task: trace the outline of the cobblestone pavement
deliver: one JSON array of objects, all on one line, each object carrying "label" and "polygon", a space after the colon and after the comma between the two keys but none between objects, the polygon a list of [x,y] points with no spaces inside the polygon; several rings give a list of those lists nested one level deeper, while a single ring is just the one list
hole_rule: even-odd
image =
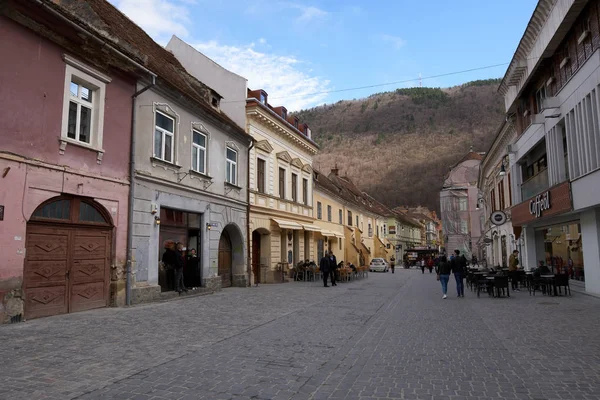
[{"label": "cobblestone pavement", "polygon": [[226,290],[218,294],[123,309],[105,309],[0,326],[0,399],[327,399],[530,399],[600,399],[600,299],[577,294],[572,297],[529,296],[527,292],[513,293],[510,298],[478,298],[467,290],[466,297],[443,300],[435,275],[413,270],[400,270],[393,274],[370,274],[369,278],[328,288],[315,284],[295,283]]}]

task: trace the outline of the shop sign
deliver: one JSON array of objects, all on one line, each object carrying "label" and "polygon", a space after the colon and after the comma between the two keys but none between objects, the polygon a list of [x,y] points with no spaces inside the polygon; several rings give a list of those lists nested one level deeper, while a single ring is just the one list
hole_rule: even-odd
[{"label": "shop sign", "polygon": [[396,233],[396,227],[394,226],[389,226],[388,231],[389,234],[391,235],[395,235]]},{"label": "shop sign", "polygon": [[510,211],[511,216],[511,220],[513,227],[526,225],[540,219],[565,213],[573,210],[570,184],[568,181],[551,188],[544,192],[538,195],[512,207]]},{"label": "shop sign", "polygon": [[537,196],[529,202],[529,210],[530,214],[538,218],[542,216],[542,212],[551,208],[550,191],[544,193]]},{"label": "shop sign", "polygon": [[0,221],[3,221],[4,217],[4,205],[0,205]]}]

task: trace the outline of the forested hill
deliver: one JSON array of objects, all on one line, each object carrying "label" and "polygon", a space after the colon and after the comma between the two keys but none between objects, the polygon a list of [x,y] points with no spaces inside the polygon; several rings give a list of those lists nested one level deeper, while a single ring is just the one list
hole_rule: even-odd
[{"label": "forested hill", "polygon": [[453,88],[409,88],[376,94],[364,99],[345,100],[329,105],[320,106],[295,113],[301,120],[308,123],[321,150],[314,163],[315,168],[327,173],[337,163],[341,174],[347,174],[358,186],[389,206],[404,205],[414,206],[423,205],[439,211],[439,194],[444,178],[450,167],[460,160],[472,146],[474,151],[487,151],[493,140],[494,133],[504,117],[503,100],[497,89],[500,79],[473,81]]}]

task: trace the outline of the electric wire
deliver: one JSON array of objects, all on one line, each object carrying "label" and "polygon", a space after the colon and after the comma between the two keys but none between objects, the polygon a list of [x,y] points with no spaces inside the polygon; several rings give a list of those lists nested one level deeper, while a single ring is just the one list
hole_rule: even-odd
[{"label": "electric wire", "polygon": [[[373,88],[399,84],[413,82],[421,80],[431,79],[449,76],[471,72],[493,68],[510,64],[508,61],[504,63],[501,63],[452,72],[418,78],[395,81],[384,83],[369,85],[347,88],[322,91],[298,95],[292,95],[269,98],[273,100],[277,100],[295,98],[299,98],[318,95],[336,93]],[[228,103],[245,102],[246,99],[242,100],[221,101],[221,104]]]}]

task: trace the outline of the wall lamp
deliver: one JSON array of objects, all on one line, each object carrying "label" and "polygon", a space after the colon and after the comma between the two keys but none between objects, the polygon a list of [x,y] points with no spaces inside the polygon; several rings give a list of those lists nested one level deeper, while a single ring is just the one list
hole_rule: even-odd
[{"label": "wall lamp", "polygon": [[155,222],[156,225],[160,225],[161,221],[159,216],[157,215],[154,216]]},{"label": "wall lamp", "polygon": [[506,173],[506,168],[507,160],[508,156],[506,155],[502,157],[501,165],[499,175],[500,176],[504,176]]}]

